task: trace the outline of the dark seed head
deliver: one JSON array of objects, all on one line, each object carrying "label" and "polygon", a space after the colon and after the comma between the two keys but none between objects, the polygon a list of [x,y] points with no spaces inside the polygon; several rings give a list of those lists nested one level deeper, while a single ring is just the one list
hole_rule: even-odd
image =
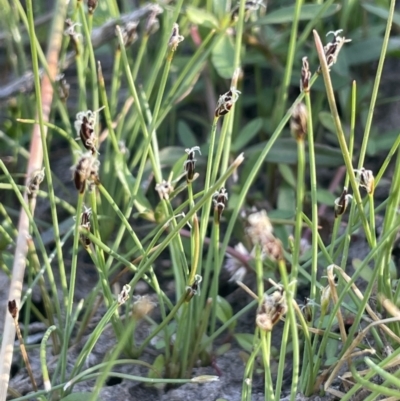
[{"label": "dark seed head", "polygon": [[98,177],[99,161],[93,157],[93,156],[89,151],[81,156],[77,163],[73,168],[73,178],[75,185],[80,194],[84,193],[87,180],[91,185],[92,183],[97,184],[98,182]]},{"label": "dark seed head", "polygon": [[98,4],[98,0],[88,0],[87,2],[88,12],[91,14],[93,14]]},{"label": "dark seed head", "polygon": [[18,308],[15,300],[12,300],[8,302],[8,308],[9,312],[11,315],[14,320],[17,317],[18,313]]}]

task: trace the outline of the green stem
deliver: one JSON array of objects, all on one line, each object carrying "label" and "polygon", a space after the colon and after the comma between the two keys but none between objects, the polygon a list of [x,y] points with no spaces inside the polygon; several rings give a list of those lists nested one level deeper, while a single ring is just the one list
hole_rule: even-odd
[{"label": "green stem", "polygon": [[275,398],[273,388],[271,373],[271,368],[270,364],[271,356],[271,337],[272,333],[269,331],[260,330],[261,341],[262,349],[262,357],[264,365],[264,392],[267,400],[273,400]]},{"label": "green stem", "polygon": [[246,364],[244,374],[244,378],[242,386],[242,394],[241,401],[251,401],[252,397],[251,398],[252,388],[252,379],[255,361],[256,358],[259,353],[262,346],[262,342],[260,340],[256,346],[255,344],[253,351],[250,356]]},{"label": "green stem", "polygon": [[46,351],[47,343],[48,339],[53,331],[57,329],[56,326],[52,325],[46,331],[41,342],[40,349],[40,360],[42,371],[43,379],[43,383],[44,387],[47,391],[51,389],[51,384],[48,372],[46,358]]},{"label": "green stem", "polygon": [[291,386],[290,401],[294,401],[297,394],[298,384],[299,381],[300,363],[299,357],[300,353],[299,341],[296,320],[294,308],[293,303],[295,282],[289,283],[288,277],[289,276],[286,270],[285,260],[279,260],[278,262],[281,279],[283,283],[287,305],[287,313],[291,331],[292,339],[293,358],[292,363],[293,370],[292,373],[292,381]]},{"label": "green stem", "polygon": [[64,332],[64,338],[61,355],[61,369],[62,381],[64,381],[66,372],[66,366],[68,358],[69,336],[71,329],[71,324],[73,304],[75,291],[75,287],[77,268],[78,253],[80,248],[79,243],[79,229],[81,218],[82,209],[83,203],[83,194],[78,194],[78,198],[75,219],[74,238],[73,242],[72,255],[71,266],[70,281],[68,290],[68,294],[66,310],[66,314]]},{"label": "green stem", "polygon": [[299,23],[301,7],[303,3],[303,0],[296,0],[294,11],[293,20],[291,24],[291,33],[289,43],[288,53],[286,63],[285,72],[282,83],[281,89],[279,92],[278,98],[276,102],[276,107],[274,115],[274,120],[279,121],[284,114],[284,109],[285,111],[288,95],[288,91],[290,84],[292,73],[297,40],[298,28],[298,23]]},{"label": "green stem", "polygon": [[298,138],[297,141],[298,154],[298,158],[296,196],[296,223],[294,233],[294,246],[292,258],[292,264],[291,279],[296,280],[298,275],[300,254],[300,248],[302,232],[302,217],[304,194],[304,190],[305,182],[304,184],[305,174],[305,143],[304,138]]},{"label": "green stem", "polygon": [[[312,261],[311,270],[311,277],[312,277],[310,289],[310,299],[314,300],[316,297],[316,288],[318,265],[318,214],[317,191],[317,179],[316,170],[317,170],[315,158],[315,150],[313,126],[311,102],[309,93],[305,93],[305,98],[308,116],[307,127],[308,148],[309,158],[310,180],[311,194],[312,228],[312,253],[311,257]],[[312,308],[312,322],[315,315],[315,307]]]},{"label": "green stem", "polygon": [[326,59],[323,47],[317,32],[314,30],[314,36],[322,72],[324,79],[328,100],[335,126],[338,140],[342,153],[353,191],[353,193],[359,213],[364,229],[367,240],[371,248],[372,248],[376,245],[371,234],[370,228],[367,220],[365,214],[358,183],[356,179],[349,150],[348,150],[344,133],[342,127],[339,114],[337,108],[329,70]]},{"label": "green stem", "polygon": [[381,78],[382,74],[389,41],[390,37],[390,34],[394,16],[396,0],[391,0],[388,14],[386,28],[382,46],[375,79],[369,109],[367,114],[367,118],[360,153],[358,167],[359,169],[363,166],[366,153],[367,147],[369,140],[369,136],[372,124],[376,102],[379,90]]}]

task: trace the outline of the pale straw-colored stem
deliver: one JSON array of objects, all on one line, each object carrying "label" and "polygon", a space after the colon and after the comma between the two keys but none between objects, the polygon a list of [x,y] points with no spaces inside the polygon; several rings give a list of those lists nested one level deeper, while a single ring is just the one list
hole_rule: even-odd
[{"label": "pale straw-colored stem", "polygon": [[[49,76],[44,75],[41,84],[41,98],[43,122],[48,122],[53,96],[52,80],[53,82],[58,72],[58,58],[63,36],[63,29],[67,6],[66,2],[60,0],[56,2],[52,31],[49,36],[50,40],[47,57]],[[29,233],[29,220],[27,214],[21,209],[18,227],[18,232],[13,267],[13,271],[10,285],[9,296],[9,300],[15,300],[18,306],[20,302],[24,275],[26,264],[26,256],[28,248],[27,240]],[[0,355],[0,401],[5,401],[7,396],[7,391],[13,354],[15,334],[15,327],[11,315],[6,312],[2,344]],[[32,133],[30,149],[30,155],[27,167],[27,177],[29,178],[32,172],[42,168],[43,156],[41,134],[39,125],[35,125]],[[33,213],[35,206],[35,202],[33,199],[31,203]],[[25,193],[24,198],[27,203],[27,194]],[[35,119],[39,119],[38,115]]]}]

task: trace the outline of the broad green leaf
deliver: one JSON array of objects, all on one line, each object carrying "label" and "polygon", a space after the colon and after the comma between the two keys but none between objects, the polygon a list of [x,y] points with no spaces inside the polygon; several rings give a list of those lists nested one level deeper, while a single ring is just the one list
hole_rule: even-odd
[{"label": "broad green leaf", "polygon": [[211,60],[214,67],[218,73],[222,78],[230,79],[232,77],[234,70],[234,54],[235,56],[234,48],[232,40],[228,35],[224,35],[213,48]]},{"label": "broad green leaf", "polygon": [[278,190],[278,194],[277,205],[278,209],[292,211],[296,210],[296,195],[294,190],[292,186],[291,188],[286,182],[282,182]]},{"label": "broad green leaf", "polygon": [[236,138],[232,144],[231,149],[234,153],[238,152],[243,151],[247,144],[258,134],[264,123],[262,118],[256,118],[245,125]]},{"label": "broad green leaf", "polygon": [[292,187],[295,188],[296,186],[296,179],[291,168],[290,168],[288,164],[283,164],[279,163],[278,166],[279,171],[286,182],[288,184]]},{"label": "broad green leaf", "polygon": [[[369,62],[378,60],[380,56],[383,42],[383,38],[379,37],[370,37],[365,39],[358,41],[353,44],[351,43],[344,47],[342,51],[346,57],[348,64],[353,66],[356,65],[364,64]],[[389,42],[388,51],[398,50],[397,44]]]},{"label": "broad green leaf", "polygon": [[250,353],[252,352],[254,344],[254,336],[253,334],[243,333],[237,333],[233,335],[235,336],[234,337],[241,347],[246,351]]},{"label": "broad green leaf", "polygon": [[318,115],[319,120],[323,127],[330,131],[332,133],[336,134],[336,130],[334,122],[334,120],[331,113],[326,111],[321,111]]},{"label": "broad green leaf", "polygon": [[336,198],[332,193],[327,190],[322,189],[318,189],[317,192],[317,202],[323,204],[330,206],[333,206]]},{"label": "broad green leaf", "polygon": [[152,365],[153,369],[150,369],[148,375],[149,378],[159,378],[163,377],[164,370],[165,366],[165,359],[163,354],[161,354],[157,356]]},{"label": "broad green leaf", "polygon": [[215,350],[215,355],[218,356],[223,355],[232,348],[230,343],[226,343],[222,345]]},{"label": "broad green leaf", "polygon": [[[335,339],[329,338],[325,349],[325,353],[327,361],[333,361],[331,363],[335,362],[337,354],[338,354],[338,349],[339,341],[338,341]],[[325,363],[328,365],[330,364],[327,362]]]},{"label": "broad green leaf", "polygon": [[[213,11],[214,15],[216,15],[220,18],[221,18],[227,14],[228,10],[227,4],[228,0],[213,0]],[[231,0],[229,0],[229,4],[231,4]]]},{"label": "broad green leaf", "polygon": [[268,212],[268,217],[269,215],[270,219],[282,219],[289,220],[293,218],[294,210],[290,211],[286,210],[275,209]]},{"label": "broad green leaf", "polygon": [[188,6],[186,9],[186,14],[190,22],[191,22],[196,25],[200,25],[211,28],[218,28],[219,24],[218,21],[215,16],[204,9],[195,8],[195,7]]},{"label": "broad green leaf", "polygon": [[[84,392],[76,392],[78,393],[73,393],[61,399],[60,401],[86,401],[91,398],[89,397],[93,394],[92,393]],[[100,401],[101,401],[100,397],[99,400]]]},{"label": "broad green leaf", "polygon": [[[184,164],[187,159],[187,154],[185,153],[184,152],[181,156],[172,167],[171,172],[172,170],[172,180],[174,180],[181,175],[184,171]],[[167,180],[167,177],[164,178]]]},{"label": "broad green leaf", "polygon": [[372,135],[369,140],[367,146],[367,153],[369,156],[373,156],[382,151],[388,151],[393,145],[399,136],[399,130],[396,130],[388,132],[376,136]]},{"label": "broad green leaf", "polygon": [[[366,282],[368,282],[372,279],[373,275],[373,270],[368,266],[366,266],[361,270],[360,275]],[[363,261],[357,258],[353,258],[351,262],[353,267],[355,270],[357,269],[361,266],[362,262]]]},{"label": "broad green leaf", "polygon": [[[366,4],[364,3],[363,2],[362,7],[372,14],[373,14],[387,21],[389,14],[389,10],[386,8],[384,8],[370,4]],[[393,18],[393,23],[399,26],[400,26],[400,14],[396,12],[395,11]]]},{"label": "broad green leaf", "polygon": [[[283,7],[268,13],[266,16],[262,17],[257,20],[257,24],[276,24],[289,23],[293,21],[294,9],[294,4],[293,6]],[[323,5],[311,4],[306,4],[302,6],[300,14],[300,20],[312,20],[322,9]],[[332,4],[334,5],[329,6],[323,14],[321,18],[329,17],[335,14],[341,9],[341,5],[337,4]]]},{"label": "broad green leaf", "polygon": [[197,145],[196,137],[195,136],[192,130],[188,124],[184,120],[180,120],[179,119],[177,128],[178,130],[178,135],[180,140],[185,148],[192,148],[192,147]]},{"label": "broad green leaf", "polygon": [[[327,359],[326,358],[325,365],[327,366],[331,366],[335,364],[337,362],[338,358],[336,357],[331,357]],[[327,344],[327,348],[331,345]]]},{"label": "broad green leaf", "polygon": [[[275,163],[297,164],[297,146],[295,140],[288,138],[280,138],[275,143],[266,157],[265,161]],[[316,162],[318,167],[324,166],[327,167],[336,167],[343,164],[343,157],[341,151],[337,149],[325,145],[315,144]],[[245,151],[245,157],[254,163],[253,156],[259,155],[264,147],[266,146],[267,142],[262,142],[257,145],[250,147]]]},{"label": "broad green leaf", "polygon": [[[232,308],[228,301],[226,301],[223,297],[217,296],[217,306],[216,315],[219,320],[223,323],[225,323],[232,317],[233,313]],[[237,322],[235,321],[231,323],[230,328],[230,329],[234,329],[235,326]]]}]

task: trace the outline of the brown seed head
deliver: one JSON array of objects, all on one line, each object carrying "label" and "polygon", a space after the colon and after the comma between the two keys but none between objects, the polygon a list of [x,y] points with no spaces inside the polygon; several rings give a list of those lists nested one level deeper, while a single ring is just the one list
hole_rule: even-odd
[{"label": "brown seed head", "polygon": [[8,302],[8,310],[11,315],[13,319],[16,319],[18,315],[18,308],[15,300],[12,300]]},{"label": "brown seed head", "polygon": [[307,109],[303,102],[296,105],[293,111],[290,123],[290,127],[292,134],[296,140],[304,140],[307,133],[307,122],[308,118]]},{"label": "brown seed head", "polygon": [[352,198],[352,195],[348,194],[347,189],[345,186],[339,198],[336,198],[334,204],[335,218],[336,218],[342,215],[345,211],[349,202]]},{"label": "brown seed head", "polygon": [[95,127],[97,112],[89,110],[85,112],[81,112],[77,113],[76,118],[74,125],[76,131],[78,135],[75,140],[81,140],[83,145],[85,149],[90,150],[92,154],[98,153],[96,147],[98,140],[97,136],[95,132]]},{"label": "brown seed head", "polygon": [[330,42],[324,47],[324,51],[328,67],[329,68],[335,64],[337,60],[337,58],[341,49],[345,43],[351,42],[351,39],[346,39],[345,37],[341,37],[339,34],[344,30],[341,29],[336,31],[331,31],[327,33],[327,36],[331,34],[334,36],[331,42]]},{"label": "brown seed head", "polygon": [[235,88],[236,87],[231,87],[229,91],[219,97],[217,105],[215,111],[215,117],[220,117],[226,115],[232,108],[235,102],[239,99],[239,95],[242,93]]},{"label": "brown seed head", "polygon": [[190,285],[186,287],[186,296],[185,301],[188,302],[192,299],[194,295],[200,294],[200,284],[202,281],[202,276],[201,276],[197,274],[195,276],[194,282]]},{"label": "brown seed head", "polygon": [[98,173],[100,162],[94,158],[91,152],[83,153],[76,165],[72,167],[73,171],[73,178],[75,186],[80,193],[84,193],[86,186],[86,181],[90,184],[97,184],[99,181],[98,177]]},{"label": "brown seed head", "polygon": [[42,169],[33,171],[30,176],[29,181],[28,179],[27,186],[28,198],[30,199],[34,198],[37,194],[40,185],[43,181],[45,176],[44,169],[45,171],[44,166]]},{"label": "brown seed head", "polygon": [[[90,217],[92,212],[91,208],[86,208],[88,207],[84,206],[84,210],[81,216],[80,226],[85,229],[89,231],[90,231],[91,226],[90,221]],[[80,240],[84,247],[87,248],[91,243],[90,239],[83,234],[80,235]]]},{"label": "brown seed head", "polygon": [[311,78],[311,74],[307,57],[303,57],[302,60],[301,78],[300,83],[300,90],[305,92],[309,92],[309,83]]},{"label": "brown seed head", "polygon": [[89,14],[93,14],[98,4],[98,0],[87,0],[87,5]]},{"label": "brown seed head", "polygon": [[195,176],[195,165],[197,160],[195,158],[195,154],[196,150],[201,156],[200,147],[198,146],[193,146],[195,147],[185,149],[185,151],[188,155],[187,159],[184,164],[184,170],[186,171],[187,183],[192,182]]},{"label": "brown seed head", "polygon": [[358,172],[358,176],[357,178],[360,186],[365,188],[369,195],[373,194],[374,192],[374,185],[375,185],[373,172],[370,170],[366,170],[363,166],[362,168],[358,170],[354,170],[357,174]]},{"label": "brown seed head", "polygon": [[219,191],[214,193],[213,197],[214,209],[216,213],[216,223],[220,224],[219,223],[221,218],[222,213],[224,210],[226,206],[228,199],[228,194],[225,188],[222,187]]}]

